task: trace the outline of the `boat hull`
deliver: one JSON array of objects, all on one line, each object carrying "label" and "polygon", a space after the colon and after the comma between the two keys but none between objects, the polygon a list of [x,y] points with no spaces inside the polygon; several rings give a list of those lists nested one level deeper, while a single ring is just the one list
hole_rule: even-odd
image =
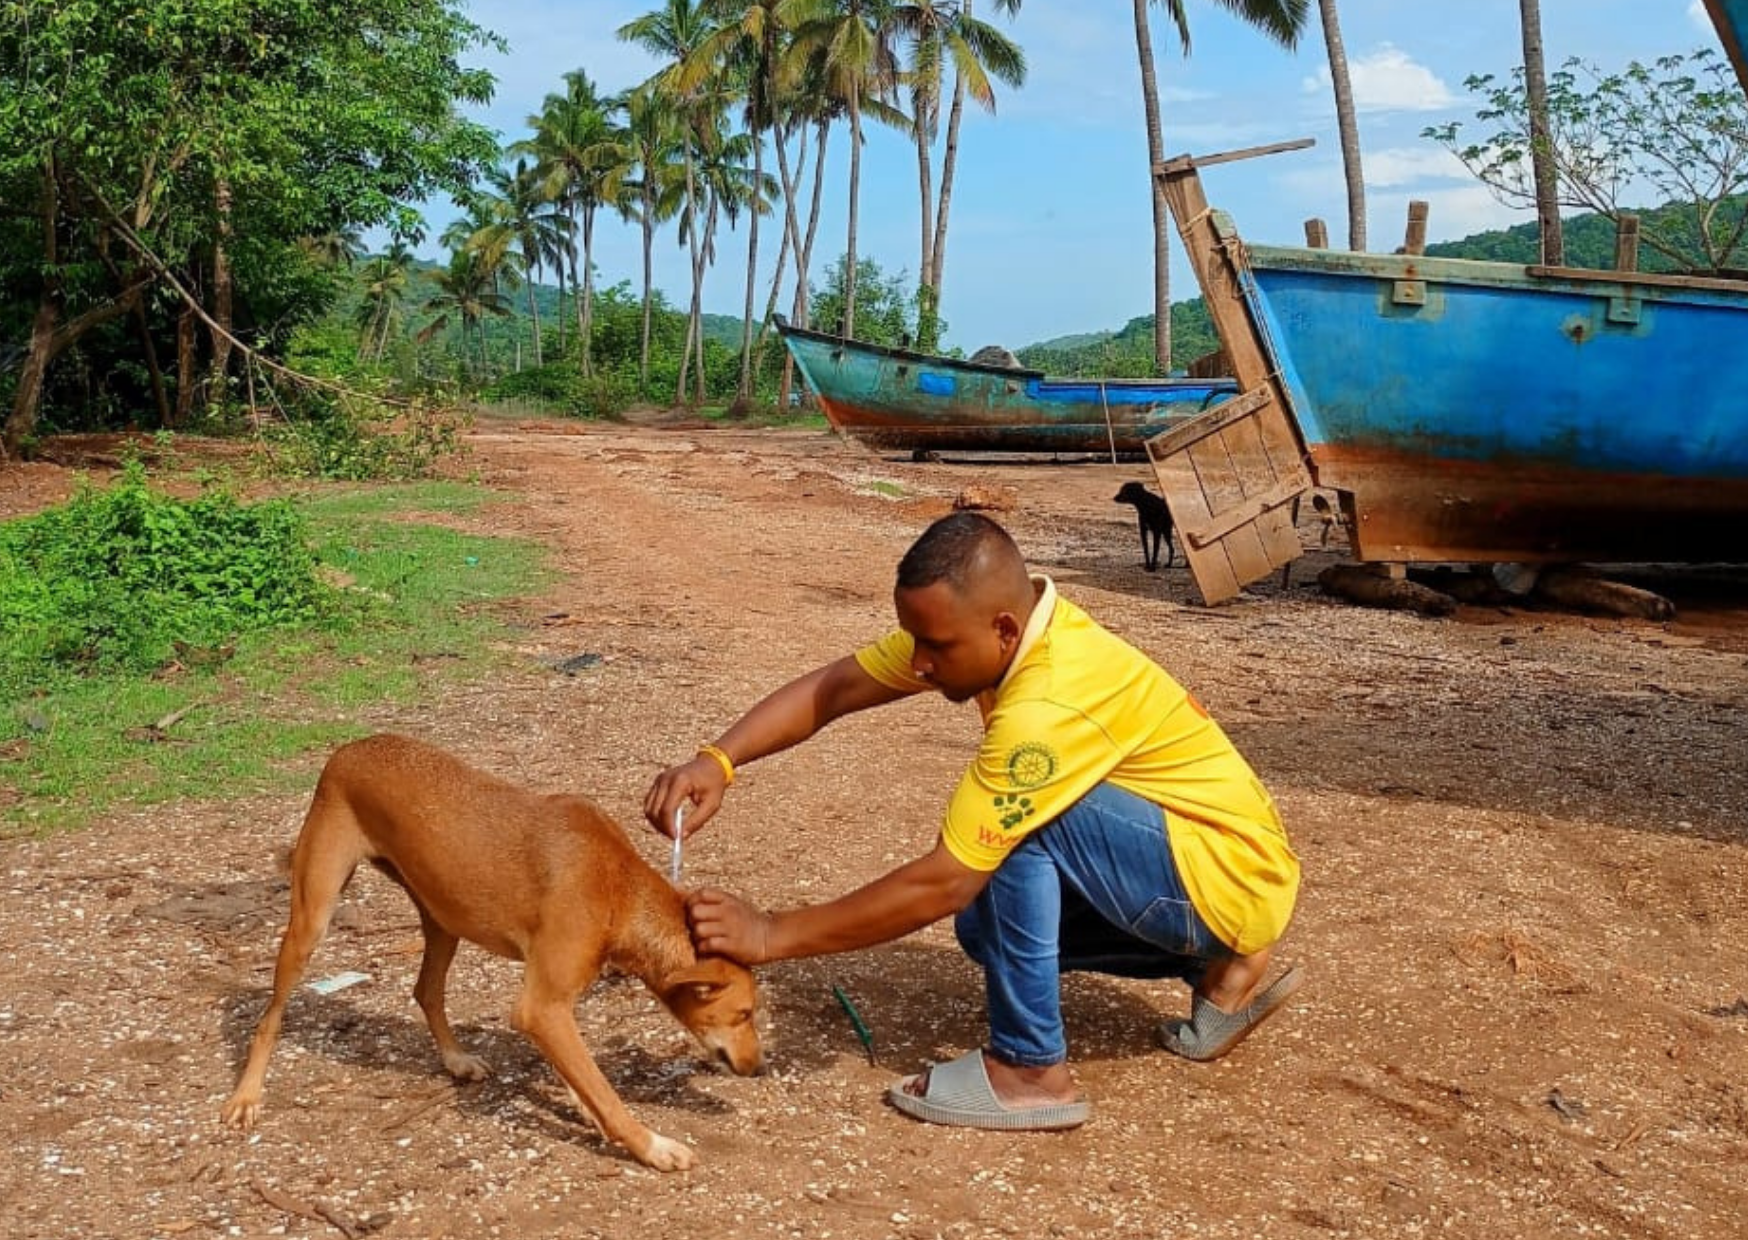
[{"label": "boat hull", "polygon": [[1345,494],[1355,555],[1374,561],[1696,561],[1748,559],[1748,288],[1733,282],[1554,271],[1503,264],[1255,246],[1249,248],[1245,300],[1278,366],[1316,483]]},{"label": "boat hull", "polygon": [[779,330],[832,427],[876,450],[1092,453],[1142,457],[1147,437],[1175,426],[1230,397],[1237,387],[1228,379],[1098,380],[1052,379],[1036,371],[984,365],[860,343],[780,324]]}]

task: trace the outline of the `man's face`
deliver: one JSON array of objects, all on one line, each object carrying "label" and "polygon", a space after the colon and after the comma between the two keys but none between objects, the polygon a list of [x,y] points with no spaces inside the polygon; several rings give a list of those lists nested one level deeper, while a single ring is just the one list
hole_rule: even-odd
[{"label": "man's face", "polygon": [[900,626],[915,642],[911,671],[934,686],[950,701],[963,702],[998,684],[1018,643],[1018,625],[1011,613],[995,613],[962,596],[946,583],[895,591],[895,605]]}]

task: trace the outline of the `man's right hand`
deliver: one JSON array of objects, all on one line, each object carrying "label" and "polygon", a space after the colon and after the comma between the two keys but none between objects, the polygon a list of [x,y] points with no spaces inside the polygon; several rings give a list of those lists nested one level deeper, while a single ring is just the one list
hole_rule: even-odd
[{"label": "man's right hand", "polygon": [[708,755],[699,754],[690,761],[668,768],[657,776],[645,797],[644,813],[651,826],[661,835],[672,838],[676,828],[675,813],[683,805],[691,805],[680,828],[687,837],[707,822],[721,805],[727,785],[726,776],[720,764]]}]

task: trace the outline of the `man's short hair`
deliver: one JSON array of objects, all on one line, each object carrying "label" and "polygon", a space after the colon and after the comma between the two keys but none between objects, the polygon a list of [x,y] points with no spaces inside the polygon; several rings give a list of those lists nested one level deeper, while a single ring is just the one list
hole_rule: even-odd
[{"label": "man's short hair", "polygon": [[945,582],[958,591],[968,590],[977,567],[1000,559],[1005,554],[1023,562],[1019,549],[1005,529],[989,518],[973,511],[959,511],[937,520],[916,540],[900,561],[897,571],[897,587],[903,589],[917,589]]}]

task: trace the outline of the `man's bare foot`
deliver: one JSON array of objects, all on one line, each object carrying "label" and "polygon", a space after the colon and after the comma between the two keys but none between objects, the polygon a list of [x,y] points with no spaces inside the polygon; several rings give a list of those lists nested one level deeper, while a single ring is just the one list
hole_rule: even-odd
[{"label": "man's bare foot", "polygon": [[[1003,1106],[1013,1109],[1078,1102],[1081,1098],[1067,1063],[1063,1062],[1043,1067],[1025,1067],[1007,1064],[997,1058],[986,1048],[983,1052],[984,1065],[992,1090]],[[926,1070],[903,1082],[904,1093],[920,1098],[927,1095],[930,1073]]]}]

